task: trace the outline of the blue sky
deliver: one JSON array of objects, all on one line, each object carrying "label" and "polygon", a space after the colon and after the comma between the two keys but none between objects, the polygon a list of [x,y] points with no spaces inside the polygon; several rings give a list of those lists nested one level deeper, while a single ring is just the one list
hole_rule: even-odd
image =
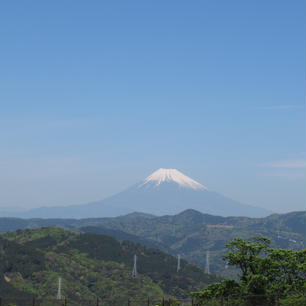
[{"label": "blue sky", "polygon": [[281,212],[305,209],[305,31],[305,1],[265,0],[247,1],[243,0],[147,1],[140,0],[96,1],[3,1],[0,5],[0,182],[1,188],[0,207],[14,206],[29,207],[83,203],[104,198],[135,183],[159,168],[176,168],[214,190],[243,202]]}]

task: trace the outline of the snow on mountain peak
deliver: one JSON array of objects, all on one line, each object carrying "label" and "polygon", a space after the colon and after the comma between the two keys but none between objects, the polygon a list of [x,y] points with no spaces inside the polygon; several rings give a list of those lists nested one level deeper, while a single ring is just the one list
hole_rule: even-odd
[{"label": "snow on mountain peak", "polygon": [[175,169],[166,169],[160,168],[145,179],[143,183],[138,187],[140,187],[148,183],[154,183],[156,187],[157,185],[158,187],[161,183],[168,182],[174,182],[183,187],[188,188],[195,189],[193,190],[202,189],[207,190],[207,187],[199,183]]}]

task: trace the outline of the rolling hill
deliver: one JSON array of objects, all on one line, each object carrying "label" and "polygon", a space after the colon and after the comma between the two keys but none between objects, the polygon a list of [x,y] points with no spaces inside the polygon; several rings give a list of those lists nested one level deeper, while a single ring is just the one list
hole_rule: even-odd
[{"label": "rolling hill", "polygon": [[[58,228],[48,228],[19,230],[0,235],[0,296],[30,297],[35,296],[39,298],[56,298],[58,276],[62,278],[62,295],[74,301],[82,299],[99,297],[103,299],[108,299],[114,297],[118,299],[126,299],[132,296],[142,298],[149,296],[159,297],[166,296],[187,297],[190,291],[202,288],[206,285],[217,280],[215,276],[206,274],[199,267],[189,264],[184,260],[181,261],[181,270],[176,272],[177,259],[174,257],[159,250],[147,248],[140,244],[128,241],[120,241],[108,236],[85,233],[76,233]],[[132,278],[133,257],[135,253],[138,258],[138,274],[136,278]]]},{"label": "rolling hill", "polygon": [[232,275],[233,271],[225,269],[225,264],[220,257],[225,253],[224,246],[236,237],[247,238],[257,235],[269,237],[272,241],[272,247],[298,249],[305,248],[306,243],[305,239],[305,212],[295,212],[284,214],[274,214],[264,218],[230,217],[223,217],[204,214],[194,210],[187,210],[176,215],[170,216],[155,217],[151,215],[134,213],[115,218],[95,218],[78,220],[74,219],[30,219],[0,218],[0,231],[5,231],[28,228],[37,228],[45,226],[59,226],[69,229],[111,236],[117,239],[133,241],[151,248],[156,248],[175,256],[179,254],[189,262],[205,267],[206,263],[205,254],[209,249],[211,258],[210,265],[210,271],[225,276]]}]

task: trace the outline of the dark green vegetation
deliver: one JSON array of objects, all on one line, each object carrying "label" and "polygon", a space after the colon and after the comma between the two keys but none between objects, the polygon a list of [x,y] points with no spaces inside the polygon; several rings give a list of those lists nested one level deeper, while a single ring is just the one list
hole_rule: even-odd
[{"label": "dark green vegetation", "polygon": [[239,268],[240,274],[240,283],[230,279],[225,279],[220,282],[207,286],[204,290],[192,293],[192,296],[196,298],[196,305],[213,305],[222,301],[229,305],[246,305],[254,306],[259,305],[272,306],[282,304],[280,305],[305,306],[306,277],[306,249],[298,251],[271,248],[269,239],[261,237],[256,237],[251,240],[247,241],[237,238],[226,246],[229,251],[223,258],[227,261],[229,265]]},{"label": "dark green vegetation", "polygon": [[112,236],[118,239],[134,241],[149,247],[160,249],[174,255],[180,254],[189,262],[205,267],[205,253],[210,250],[210,270],[223,276],[232,277],[236,275],[237,270],[233,268],[226,269],[222,257],[225,253],[224,246],[238,236],[244,240],[254,236],[266,236],[271,240],[271,247],[298,250],[305,247],[305,212],[294,212],[280,215],[274,214],[265,218],[229,217],[221,217],[204,214],[193,210],[187,210],[177,215],[157,217],[151,215],[136,213],[116,218],[78,219],[30,219],[0,218],[0,231],[14,230],[20,228],[33,228],[45,226],[59,226],[71,229],[76,229],[88,232]]},{"label": "dark green vegetation", "polygon": [[[180,273],[176,273],[176,258],[156,249],[150,249],[136,243],[128,241],[120,241],[108,236],[85,233],[75,233],[59,228],[49,228],[19,230],[12,232],[8,232],[0,236],[0,296],[28,297],[35,296],[45,298],[55,298],[57,291],[57,280],[60,275],[63,280],[63,288],[62,295],[74,300],[98,297],[103,298],[109,298],[113,297],[120,298],[136,297],[143,298],[150,296],[159,297],[166,296],[187,297],[192,290],[198,290],[219,279],[213,276],[205,274],[203,270],[182,260]],[[138,278],[132,278],[131,274],[134,254],[138,255]]]},{"label": "dark green vegetation", "polygon": [[210,270],[223,276],[232,277],[236,274],[236,269],[226,269],[222,257],[225,253],[224,246],[237,237],[245,239],[255,236],[263,236],[271,238],[271,247],[281,248],[302,249],[305,245],[305,212],[297,212],[281,215],[274,215],[264,218],[255,219],[243,217],[222,217],[206,215],[193,210],[188,210],[174,216],[166,216],[153,218],[129,219],[120,218],[106,219],[101,225],[91,229],[92,232],[102,233],[107,228],[126,232],[148,240],[158,242],[163,250],[173,254],[180,254],[190,262],[205,267],[205,254],[209,249],[210,253]]}]

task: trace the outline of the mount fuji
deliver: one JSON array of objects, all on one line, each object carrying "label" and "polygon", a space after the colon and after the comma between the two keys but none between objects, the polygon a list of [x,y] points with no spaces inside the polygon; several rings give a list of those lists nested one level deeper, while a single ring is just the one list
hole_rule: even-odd
[{"label": "mount fuji", "polygon": [[77,205],[57,207],[45,207],[33,209],[22,213],[21,217],[31,218],[35,217],[46,218],[81,218],[104,217],[114,217],[134,212],[139,212],[156,215],[175,214],[187,209],[194,209],[204,213],[222,216],[234,216],[263,217],[273,213],[265,209],[243,204],[215,192],[211,191],[205,186],[187,176],[175,169],[163,169],[161,168],[153,173],[141,182],[119,193],[104,199],[104,200],[81,205]]}]

